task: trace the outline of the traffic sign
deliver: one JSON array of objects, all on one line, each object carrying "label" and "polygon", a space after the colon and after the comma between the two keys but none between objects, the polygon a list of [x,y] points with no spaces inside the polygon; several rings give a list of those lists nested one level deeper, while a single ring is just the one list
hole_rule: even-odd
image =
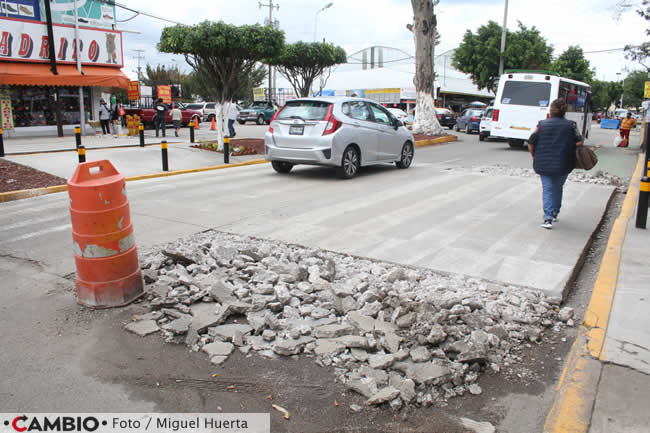
[{"label": "traffic sign", "polygon": [[644,98],[650,98],[650,81],[646,81],[645,83],[644,90]]}]

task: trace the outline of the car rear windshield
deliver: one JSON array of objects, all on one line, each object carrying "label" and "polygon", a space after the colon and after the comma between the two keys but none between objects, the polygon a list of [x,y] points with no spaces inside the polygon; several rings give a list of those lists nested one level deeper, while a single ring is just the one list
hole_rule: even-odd
[{"label": "car rear windshield", "polygon": [[329,102],[317,101],[289,101],[278,114],[277,119],[288,119],[319,120],[323,120],[326,118],[328,110],[331,104]]},{"label": "car rear windshield", "polygon": [[185,108],[190,109],[199,110],[203,108],[203,104],[189,104],[185,106]]},{"label": "car rear windshield", "polygon": [[507,81],[504,86],[501,101],[503,104],[541,107],[548,107],[550,100],[551,83],[542,82],[518,81]]}]

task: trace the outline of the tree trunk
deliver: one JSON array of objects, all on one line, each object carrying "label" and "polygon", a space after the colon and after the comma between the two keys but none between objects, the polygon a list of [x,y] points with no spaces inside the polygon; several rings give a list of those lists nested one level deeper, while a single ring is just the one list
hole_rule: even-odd
[{"label": "tree trunk", "polygon": [[228,103],[225,100],[216,104],[215,109],[216,113],[215,114],[216,129],[218,144],[218,150],[223,150],[224,136],[224,120],[223,122],[224,116],[224,109]]},{"label": "tree trunk", "polygon": [[434,89],[434,44],[436,32],[436,19],[433,13],[434,2],[430,0],[411,0],[414,16],[413,32],[415,37],[416,51],[416,71],[414,80],[416,88],[416,109],[413,133],[431,135],[440,135],[444,133],[438,121],[435,110]]}]

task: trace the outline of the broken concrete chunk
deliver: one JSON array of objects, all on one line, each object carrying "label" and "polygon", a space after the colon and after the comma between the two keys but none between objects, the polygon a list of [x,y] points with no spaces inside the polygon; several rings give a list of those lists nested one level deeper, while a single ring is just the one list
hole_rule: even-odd
[{"label": "broken concrete chunk", "polygon": [[346,350],[346,346],[342,343],[326,339],[317,339],[316,342],[316,346],[314,349],[314,353],[317,355],[335,355],[340,353]]},{"label": "broken concrete chunk", "polygon": [[211,357],[216,356],[227,356],[231,354],[234,349],[234,345],[230,343],[218,342],[213,342],[204,346],[201,350],[206,353]]},{"label": "broken concrete chunk", "polygon": [[208,328],[208,335],[212,336],[224,341],[233,341],[235,333],[239,332],[240,336],[251,333],[253,329],[250,325],[246,324],[226,324]]},{"label": "broken concrete chunk", "polygon": [[155,320],[141,320],[141,321],[131,322],[125,326],[125,329],[140,336],[145,336],[156,332],[160,329]]},{"label": "broken concrete chunk", "polygon": [[560,321],[566,322],[574,317],[574,309],[570,307],[564,307],[562,308],[561,308],[558,314],[558,317]]},{"label": "broken concrete chunk", "polygon": [[331,325],[326,325],[318,327],[314,329],[314,333],[315,337],[320,338],[334,338],[349,334],[350,334],[355,330],[352,326],[345,324],[333,324]]},{"label": "broken concrete chunk", "polygon": [[369,405],[376,405],[384,403],[394,399],[400,395],[400,391],[398,389],[389,386],[384,388],[376,393],[365,402]]},{"label": "broken concrete chunk", "polygon": [[393,368],[406,374],[407,377],[411,379],[417,384],[429,384],[435,381],[444,379],[450,376],[451,371],[446,367],[435,362],[415,363],[405,361],[394,364]]},{"label": "broken concrete chunk", "polygon": [[272,346],[272,350],[276,353],[283,356],[288,356],[295,355],[301,352],[305,345],[315,340],[311,337],[307,337],[303,336],[298,339],[287,339],[277,342]]},{"label": "broken concrete chunk", "polygon": [[394,360],[393,356],[389,354],[374,354],[369,356],[369,367],[376,369],[385,369],[389,367],[393,364]]},{"label": "broken concrete chunk", "polygon": [[427,348],[423,346],[418,346],[418,347],[410,351],[410,355],[412,360],[415,362],[425,362],[430,360],[431,358],[431,354]]},{"label": "broken concrete chunk", "polygon": [[164,327],[166,329],[178,335],[187,333],[190,327],[192,320],[192,316],[185,315],[172,321]]},{"label": "broken concrete chunk", "polygon": [[347,388],[356,392],[362,395],[367,398],[371,398],[373,396],[374,392],[369,384],[358,379],[349,380],[346,384]]},{"label": "broken concrete chunk", "polygon": [[397,319],[395,323],[400,328],[410,328],[413,323],[415,322],[417,315],[418,314],[414,312],[410,312],[398,318]]},{"label": "broken concrete chunk", "polygon": [[400,392],[400,396],[405,402],[409,403],[415,399],[417,394],[415,388],[415,383],[412,379],[406,378],[407,379],[402,378],[399,374],[394,373],[389,376],[389,385],[399,390]]},{"label": "broken concrete chunk", "polygon": [[222,323],[230,316],[230,310],[228,306],[217,306],[213,303],[198,303],[191,306],[190,310],[193,317],[191,322],[190,327],[200,333],[204,331],[208,328]]},{"label": "broken concrete chunk", "polygon": [[363,362],[368,360],[369,356],[367,352],[365,350],[354,348],[350,349],[350,351],[353,358],[357,361]]}]

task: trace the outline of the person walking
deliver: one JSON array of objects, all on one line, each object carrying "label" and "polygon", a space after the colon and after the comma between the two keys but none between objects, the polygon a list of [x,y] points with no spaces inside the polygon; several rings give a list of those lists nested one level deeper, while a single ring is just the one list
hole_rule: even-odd
[{"label": "person walking", "polygon": [[229,111],[228,116],[228,122],[229,138],[231,138],[235,137],[236,133],[234,126],[234,122],[235,122],[239,114],[239,108],[236,103],[232,102],[231,102]]},{"label": "person walking", "polygon": [[629,137],[631,128],[636,126],[636,120],[632,117],[630,112],[628,112],[625,118],[621,121],[620,130],[620,135],[622,139],[621,143],[616,147],[628,147],[629,143]]},{"label": "person walking", "polygon": [[566,102],[561,97],[551,102],[550,111],[551,117],[540,122],[528,141],[529,150],[533,159],[533,167],[536,173],[540,175],[543,193],[543,222],[540,227],[551,230],[553,221],[557,221],[562,203],[563,187],[569,174],[575,167],[575,161],[576,147],[583,145],[584,140],[578,130],[575,122],[569,120],[564,117],[567,110]]},{"label": "person walking", "polygon": [[176,106],[175,104],[170,113],[175,130],[175,136],[179,138],[179,130],[181,126],[182,114],[181,110],[179,109],[177,105]]},{"label": "person walking", "polygon": [[155,117],[154,124],[157,138],[159,135],[159,129],[162,129],[162,136],[165,137],[166,135],[166,118],[167,106],[163,102],[162,98],[159,98],[154,108],[156,112]]},{"label": "person walking", "polygon": [[100,99],[99,113],[99,117],[102,129],[102,135],[110,134],[110,127],[111,111],[104,99]]}]

